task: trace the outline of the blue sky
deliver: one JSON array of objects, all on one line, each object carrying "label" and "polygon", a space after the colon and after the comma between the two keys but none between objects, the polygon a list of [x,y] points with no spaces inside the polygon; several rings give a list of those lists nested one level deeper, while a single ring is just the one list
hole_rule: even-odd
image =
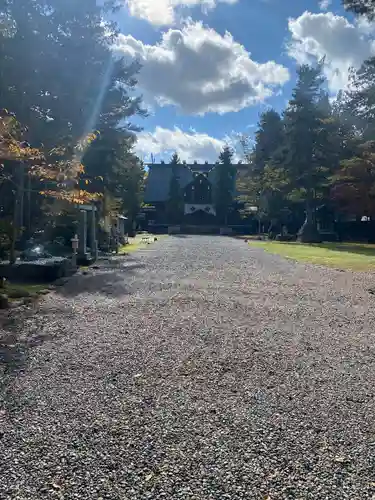
[{"label": "blue sky", "polygon": [[115,16],[121,31],[117,47],[126,57],[139,59],[143,65],[139,78],[139,86],[151,115],[140,123],[144,130],[139,136],[136,152],[147,161],[152,152],[156,158],[168,159],[172,151],[177,150],[182,158],[191,161],[213,161],[224,144],[229,143],[240,152],[238,137],[242,134],[253,134],[260,112],[270,106],[280,111],[285,107],[295,81],[296,65],[326,57],[325,73],[327,77],[327,87],[333,96],[347,85],[349,66],[358,67],[364,59],[374,54],[373,26],[344,12],[338,0],[164,0],[124,0],[124,8]]}]

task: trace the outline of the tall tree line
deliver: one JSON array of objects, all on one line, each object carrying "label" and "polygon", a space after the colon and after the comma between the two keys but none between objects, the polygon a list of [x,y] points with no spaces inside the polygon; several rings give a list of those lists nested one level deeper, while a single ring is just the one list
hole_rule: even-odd
[{"label": "tall tree line", "polygon": [[[118,32],[115,24],[105,21],[107,12],[116,7],[114,1],[106,2],[101,6],[94,0],[22,0],[2,0],[0,7],[0,119],[7,132],[0,136],[0,144],[9,143],[8,136],[16,144],[27,145],[38,150],[43,161],[27,161],[22,149],[21,154],[1,155],[0,188],[0,215],[3,226],[12,225],[10,215],[14,208],[15,185],[27,185],[30,196],[29,206],[33,214],[30,230],[36,229],[41,220],[52,212],[69,211],[73,203],[96,200],[100,208],[112,206],[133,218],[138,210],[144,174],[142,165],[133,152],[137,129],[130,125],[131,116],[144,115],[140,98],[133,97],[139,66],[135,63],[130,65],[114,54],[112,48]],[[20,171],[20,163],[24,169]]]},{"label": "tall tree line", "polygon": [[366,16],[371,20],[373,20],[375,16],[375,0],[343,0],[343,4],[346,9],[352,11],[356,14]]},{"label": "tall tree line", "polygon": [[372,97],[375,90],[375,58],[363,62],[362,68],[352,73],[351,90],[340,92],[334,100],[329,99],[323,74],[323,61],[315,66],[303,65],[297,70],[297,81],[290,100],[282,115],[270,109],[261,115],[253,146],[247,153],[249,168],[246,185],[248,199],[259,207],[261,215],[266,219],[277,221],[278,229],[289,221],[283,219],[286,213],[293,213],[295,220],[304,221],[299,231],[300,240],[308,242],[315,242],[320,240],[316,222],[317,209],[327,207],[344,217],[375,217],[375,116]]}]

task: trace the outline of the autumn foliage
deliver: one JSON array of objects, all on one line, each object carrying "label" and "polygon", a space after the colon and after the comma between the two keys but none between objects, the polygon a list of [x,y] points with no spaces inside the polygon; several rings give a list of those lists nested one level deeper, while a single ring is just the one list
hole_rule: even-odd
[{"label": "autumn foliage", "polygon": [[[58,146],[46,152],[40,149],[33,148],[24,138],[28,131],[27,127],[22,126],[17,120],[15,114],[4,109],[0,111],[0,161],[23,162],[28,167],[28,174],[39,179],[40,183],[46,185],[45,189],[40,190],[41,195],[46,196],[76,204],[85,204],[97,201],[102,197],[101,193],[94,193],[79,188],[81,176],[85,174],[85,169],[81,162],[82,155],[99,134],[98,132],[92,132],[79,141],[74,147],[64,146]],[[85,178],[85,184],[89,186],[90,180]]]},{"label": "autumn foliage", "polygon": [[40,161],[43,157],[42,153],[37,149],[32,148],[27,141],[23,140],[22,138],[28,131],[27,127],[24,127],[18,122],[14,113],[10,112],[6,109],[2,109],[0,112],[0,161]]},{"label": "autumn foliage", "polygon": [[114,3],[91,0],[23,0],[3,2],[0,17],[0,97],[0,135],[0,178],[0,251],[7,246],[1,243],[1,234],[11,234],[15,226],[20,229],[17,236],[21,247],[27,238],[42,232],[47,239],[62,235],[68,244],[77,220],[76,204],[97,204],[98,223],[102,225],[110,200],[118,200],[118,211],[132,219],[138,214],[144,167],[133,152],[136,128],[131,125],[131,118],[137,114],[142,114],[141,99],[136,91],[138,64],[123,59],[112,50],[119,30],[108,14]]}]

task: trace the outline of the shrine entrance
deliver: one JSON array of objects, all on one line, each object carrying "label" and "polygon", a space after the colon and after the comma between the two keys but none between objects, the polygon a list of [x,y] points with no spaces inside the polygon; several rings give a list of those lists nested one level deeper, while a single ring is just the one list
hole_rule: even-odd
[{"label": "shrine entrance", "polygon": [[[207,207],[203,208],[189,205],[185,205],[185,211],[184,224],[193,225],[211,225],[216,224],[216,217],[214,211],[213,213],[211,207]],[[193,209],[190,212],[189,209]]]},{"label": "shrine entrance", "polygon": [[194,173],[194,180],[186,186],[184,194],[184,215],[185,213],[184,224],[193,225],[216,225],[216,212],[213,200],[212,186],[207,177],[207,173]]}]

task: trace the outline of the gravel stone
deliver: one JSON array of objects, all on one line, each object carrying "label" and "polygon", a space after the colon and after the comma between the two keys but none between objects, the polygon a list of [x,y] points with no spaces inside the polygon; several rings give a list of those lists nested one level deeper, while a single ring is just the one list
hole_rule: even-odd
[{"label": "gravel stone", "polygon": [[171,499],[198,500],[227,499],[268,500],[287,499],[352,500],[375,499],[375,402],[374,395],[375,351],[375,299],[367,290],[374,280],[373,274],[343,272],[290,262],[232,238],[200,236],[170,237],[130,255],[103,262],[87,276],[77,275],[32,307],[10,312],[0,334],[0,500],[78,499],[83,500],[122,500]]}]

